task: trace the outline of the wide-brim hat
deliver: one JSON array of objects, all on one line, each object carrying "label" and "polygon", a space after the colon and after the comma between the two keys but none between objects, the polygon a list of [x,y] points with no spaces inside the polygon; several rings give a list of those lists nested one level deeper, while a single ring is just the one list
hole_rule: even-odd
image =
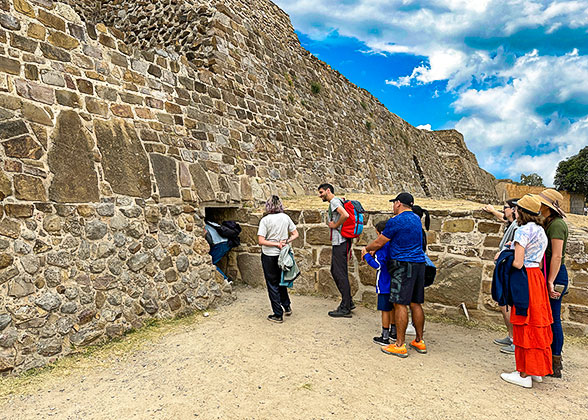
[{"label": "wide-brim hat", "polygon": [[552,189],[544,189],[538,196],[541,203],[557,212],[561,217],[566,217],[565,212],[560,208],[563,203],[563,195],[556,190]]},{"label": "wide-brim hat", "polygon": [[542,203],[537,195],[531,194],[526,194],[526,195],[517,201],[516,201],[515,205],[524,212],[534,216],[539,216]]}]

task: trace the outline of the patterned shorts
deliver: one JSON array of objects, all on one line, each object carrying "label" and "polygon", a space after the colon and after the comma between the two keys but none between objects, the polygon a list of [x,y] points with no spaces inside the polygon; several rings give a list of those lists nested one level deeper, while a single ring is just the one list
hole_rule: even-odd
[{"label": "patterned shorts", "polygon": [[424,283],[425,263],[416,263],[393,260],[387,261],[387,267],[390,275],[391,281],[390,302],[398,304],[407,305],[411,303],[424,303]]}]

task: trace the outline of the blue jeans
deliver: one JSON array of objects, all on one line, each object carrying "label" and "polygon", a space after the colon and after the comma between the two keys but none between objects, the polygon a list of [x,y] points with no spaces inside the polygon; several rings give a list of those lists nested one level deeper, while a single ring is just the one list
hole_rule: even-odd
[{"label": "blue jeans", "polygon": [[552,326],[553,339],[551,347],[553,355],[560,356],[563,348],[564,338],[561,320],[561,305],[564,294],[567,292],[568,286],[568,275],[566,267],[562,264],[553,284],[560,284],[566,286],[558,299],[554,299],[550,298],[550,304],[552,312],[553,322]]}]

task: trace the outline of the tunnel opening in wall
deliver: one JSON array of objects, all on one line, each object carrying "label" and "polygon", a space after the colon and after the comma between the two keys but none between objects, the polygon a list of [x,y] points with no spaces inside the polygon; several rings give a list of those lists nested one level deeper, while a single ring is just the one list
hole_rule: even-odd
[{"label": "tunnel opening in wall", "polygon": [[241,227],[239,222],[243,222],[246,215],[244,209],[236,205],[232,206],[228,205],[209,205],[204,208],[205,220],[206,238],[211,248],[211,255],[213,263],[221,274],[230,282],[234,281],[238,276],[238,271],[234,268],[237,266],[236,261],[236,253],[231,251],[240,245],[241,237]]}]

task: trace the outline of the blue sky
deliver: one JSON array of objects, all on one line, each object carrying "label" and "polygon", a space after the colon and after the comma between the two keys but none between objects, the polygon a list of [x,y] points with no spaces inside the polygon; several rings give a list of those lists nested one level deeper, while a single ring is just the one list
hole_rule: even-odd
[{"label": "blue sky", "polygon": [[412,124],[422,128],[441,129],[454,128],[463,133],[468,146],[476,155],[481,166],[499,178],[519,179],[521,173],[538,172],[550,186],[558,163],[588,145],[588,1],[478,0],[273,0],[289,15],[304,47],[347,77],[352,82],[369,91],[392,111]]}]

